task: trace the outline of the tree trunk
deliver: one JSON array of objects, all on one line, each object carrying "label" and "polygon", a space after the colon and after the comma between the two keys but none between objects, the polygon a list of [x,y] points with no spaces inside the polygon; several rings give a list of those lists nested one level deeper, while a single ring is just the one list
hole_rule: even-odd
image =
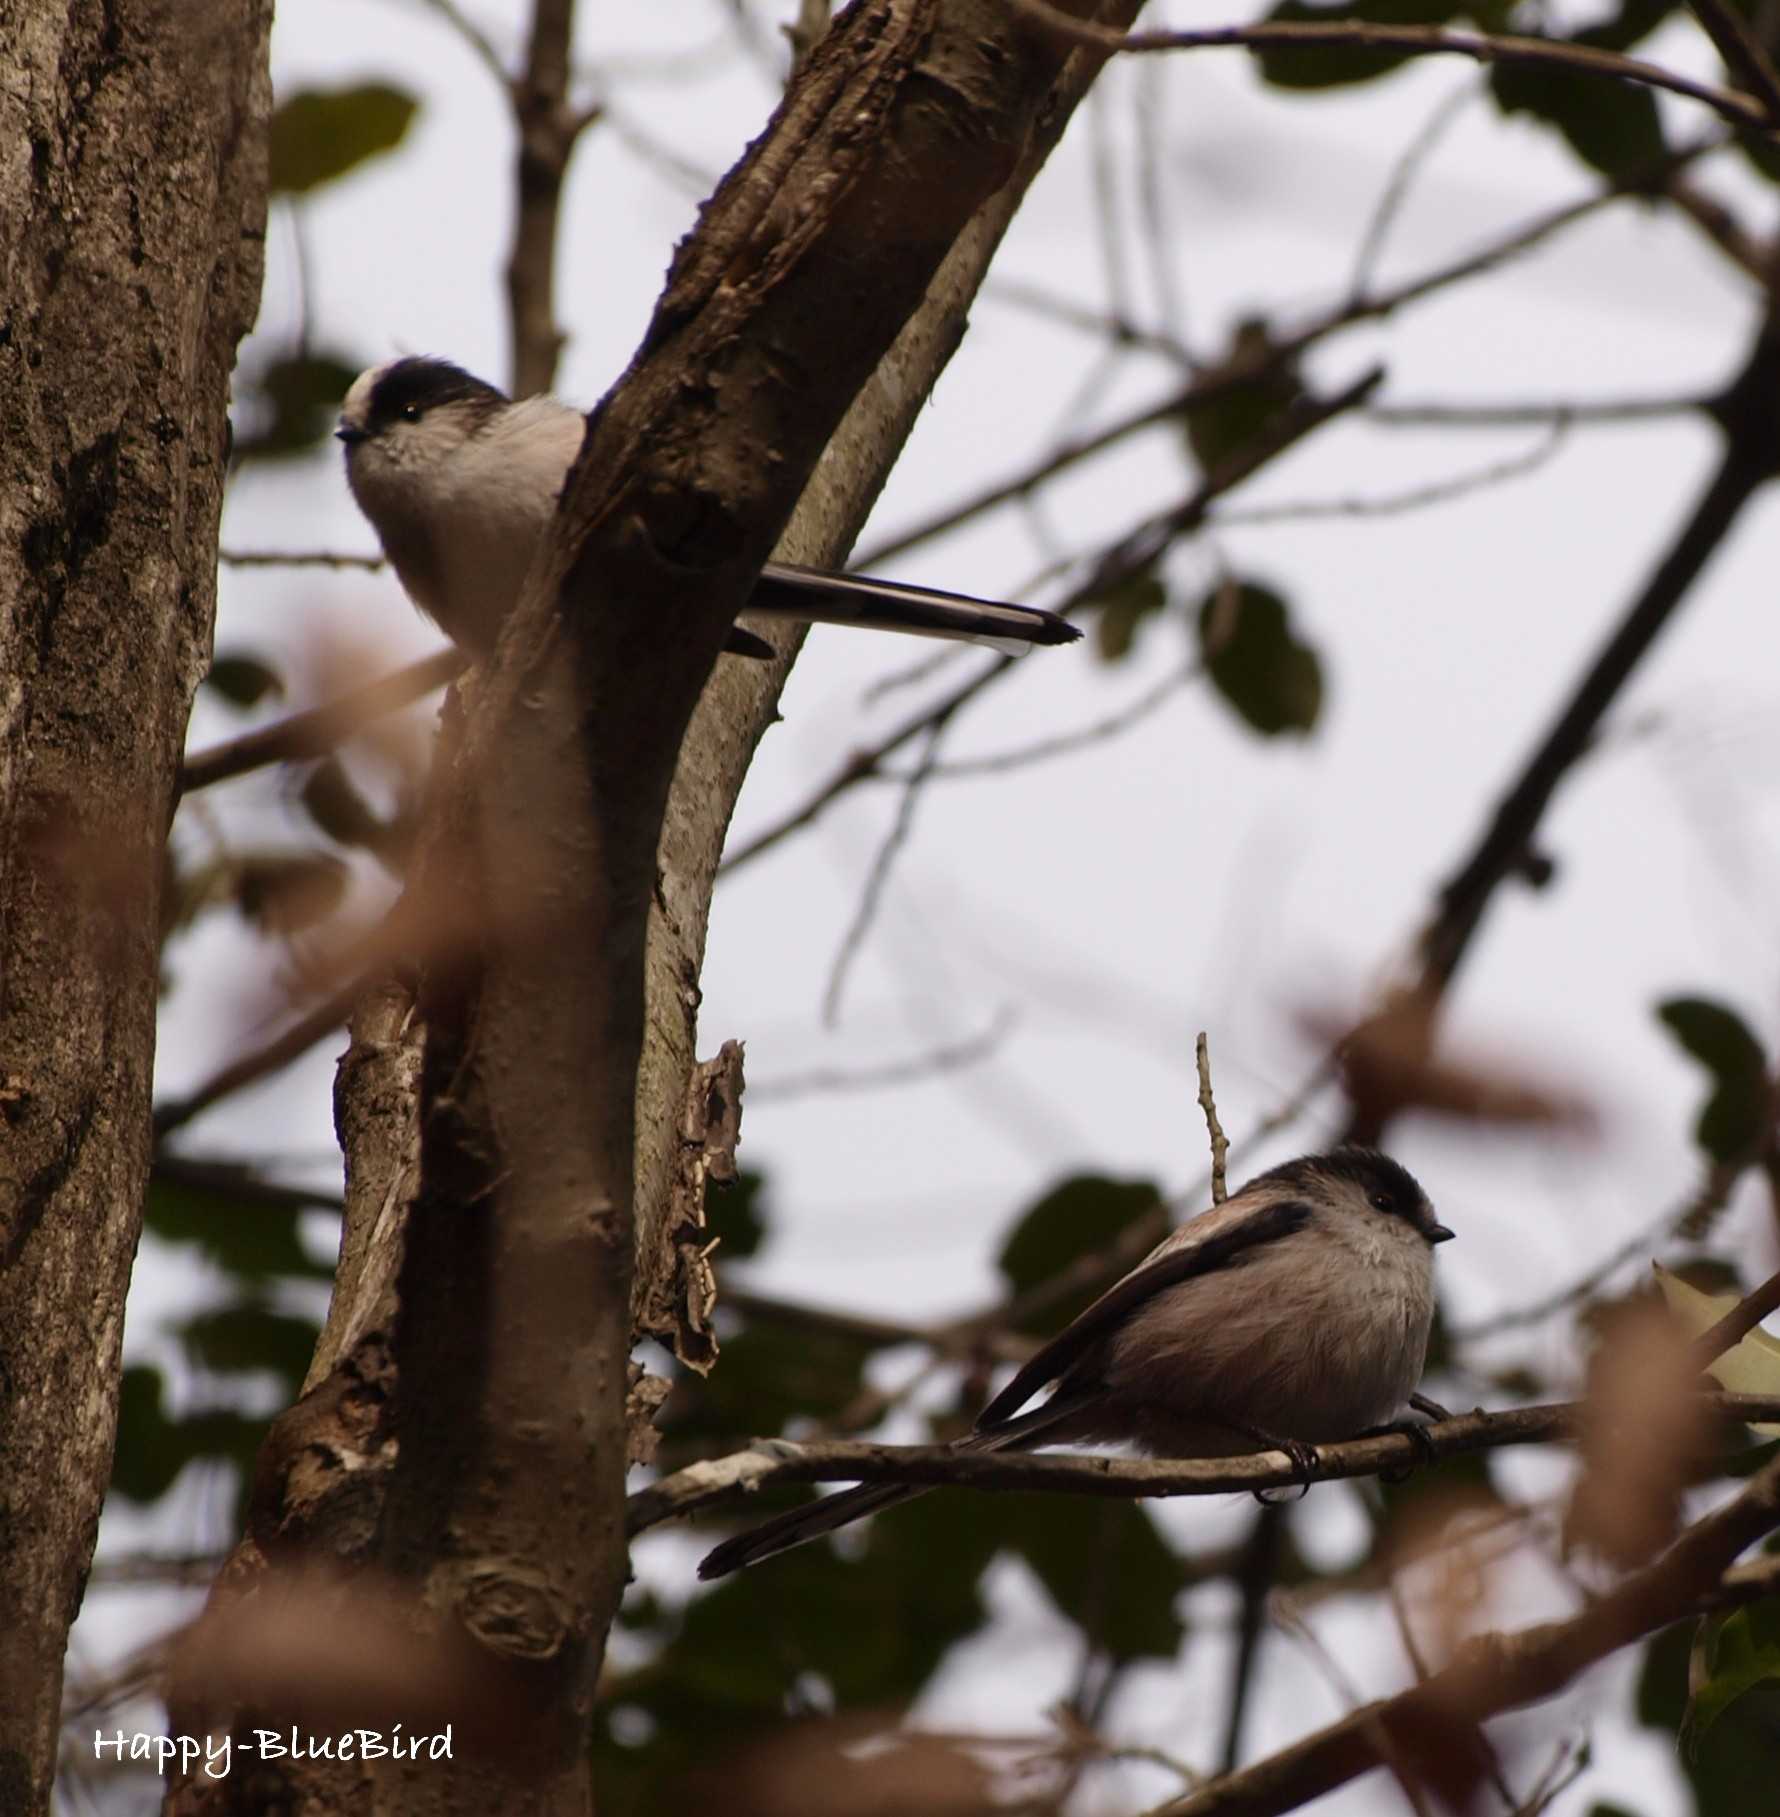
[{"label": "tree trunk", "polygon": [[[700,1312],[699,1246],[670,1219],[711,890],[730,811],[795,649],[773,665],[712,664],[753,572],[775,544],[797,560],[842,557],[952,349],[994,245],[1093,72],[996,0],[870,0],[847,13],[805,63],[773,124],[703,211],[631,370],[600,407],[559,516],[552,554],[446,740],[428,844],[410,894],[431,947],[416,1024],[383,998],[358,1018],[337,1101],[350,1181],[342,1271],[310,1390],[269,1438],[256,1487],[253,1533],[194,1648],[198,1679],[226,1685],[267,1600],[267,1557],[379,1563],[419,1598],[418,1625],[461,1669],[448,1708],[523,1713],[526,1809],[587,1809],[586,1725],[595,1675],[625,1573],[626,1359],[639,1327],[694,1348]],[[234,1808],[488,1810],[518,1762],[464,1758],[410,1766],[289,1763],[280,1784],[228,1792]],[[200,1698],[181,1723],[217,1722]]]},{"label": "tree trunk", "polygon": [[62,1656],[86,1575],[112,1454],[123,1309],[148,1172],[163,847],[191,696],[210,659],[218,521],[226,461],[228,373],[258,303],[266,194],[267,0],[223,0],[200,9],[139,0],[9,0],[0,14],[0,648],[0,1810],[46,1810],[56,1753]]}]

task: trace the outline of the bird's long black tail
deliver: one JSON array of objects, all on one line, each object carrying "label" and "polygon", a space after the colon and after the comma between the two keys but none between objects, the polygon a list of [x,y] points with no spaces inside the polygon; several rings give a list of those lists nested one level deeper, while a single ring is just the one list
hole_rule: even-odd
[{"label": "bird's long black tail", "polygon": [[861,576],[827,574],[775,562],[765,566],[745,611],[805,621],[880,629],[977,643],[1017,656],[1038,645],[1066,644],[1080,638],[1080,630],[1063,618],[1043,610]]},{"label": "bird's long black tail", "polygon": [[[802,1545],[857,1520],[929,1492],[928,1485],[868,1484],[837,1493],[771,1518],[722,1542],[700,1562],[700,1579],[716,1578]],[[1076,1397],[1055,1397],[1031,1412],[972,1433],[956,1442],[952,1449],[974,1452],[1032,1448],[1065,1435],[1058,1430],[1080,1409]]]}]

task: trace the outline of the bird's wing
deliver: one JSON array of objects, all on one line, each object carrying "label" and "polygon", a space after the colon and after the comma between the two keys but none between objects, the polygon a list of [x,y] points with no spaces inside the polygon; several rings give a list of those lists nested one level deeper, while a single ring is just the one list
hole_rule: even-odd
[{"label": "bird's wing", "polygon": [[1063,618],[1040,609],[855,575],[831,575],[786,564],[768,563],[744,610],[818,622],[874,628],[979,643],[1016,656],[1036,645],[1066,644],[1080,638],[1080,630]]},{"label": "bird's wing", "polygon": [[1225,1205],[1214,1208],[1175,1230],[1141,1263],[1096,1300],[1033,1357],[985,1407],[977,1420],[978,1431],[989,1431],[1012,1419],[1024,1403],[1050,1382],[1056,1380],[1145,1301],[1172,1285],[1221,1269],[1262,1245],[1273,1243],[1307,1226],[1312,1216],[1311,1207],[1300,1200],[1282,1199],[1256,1206]]}]

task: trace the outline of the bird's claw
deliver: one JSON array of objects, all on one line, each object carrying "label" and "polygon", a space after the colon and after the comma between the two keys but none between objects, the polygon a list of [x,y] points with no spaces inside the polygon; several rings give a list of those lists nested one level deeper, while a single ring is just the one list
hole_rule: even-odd
[{"label": "bird's claw", "polygon": [[[1297,1439],[1268,1434],[1259,1436],[1266,1447],[1284,1453],[1292,1467],[1298,1500],[1304,1497],[1320,1468],[1320,1456],[1315,1446]],[[1256,1500],[1265,1506],[1275,1505],[1268,1489],[1255,1490]]]}]

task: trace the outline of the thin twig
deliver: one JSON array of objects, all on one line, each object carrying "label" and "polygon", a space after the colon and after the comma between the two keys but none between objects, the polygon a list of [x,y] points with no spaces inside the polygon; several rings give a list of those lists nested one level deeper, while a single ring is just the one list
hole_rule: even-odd
[{"label": "thin twig", "polygon": [[1780,80],[1767,49],[1746,20],[1723,0],[1687,0],[1690,7],[1723,59],[1728,72],[1759,100],[1771,125],[1780,125]]},{"label": "thin twig", "polygon": [[318,567],[336,570],[381,571],[388,559],[382,555],[364,555],[319,551],[247,551],[223,549],[219,551],[218,560],[222,565],[246,568],[265,567]]},{"label": "thin twig", "polygon": [[860,1068],[817,1068],[749,1085],[750,1108],[763,1101],[781,1102],[814,1095],[871,1091],[920,1082],[974,1065],[991,1055],[1017,1021],[1016,1012],[1004,1007],[985,1030],[956,1043],[938,1045],[908,1059]]},{"label": "thin twig", "polygon": [[1236,47],[1256,52],[1304,49],[1381,50],[1416,56],[1455,55],[1487,65],[1534,67],[1608,79],[1670,92],[1701,103],[1737,127],[1765,131],[1774,123],[1762,101],[1748,94],[1697,80],[1654,64],[1588,45],[1533,37],[1489,34],[1434,26],[1392,26],[1360,21],[1263,23],[1192,31],[1120,32],[1059,13],[1043,0],[1009,0],[1009,4],[1068,43],[1111,53],[1140,54]]},{"label": "thin twig", "polygon": [[324,755],[378,719],[418,701],[459,676],[468,661],[454,646],[447,648],[318,706],[193,754],[182,764],[177,791],[182,795],[278,762],[300,761]]},{"label": "thin twig", "polygon": [[1388,495],[1234,508],[1214,513],[1213,523],[1220,526],[1245,525],[1338,518],[1366,518],[1399,514],[1445,504],[1528,475],[1552,460],[1565,441],[1569,424],[1561,417],[1552,420],[1548,433],[1528,452],[1460,474]]},{"label": "thin twig", "polygon": [[1519,403],[1373,403],[1363,413],[1368,421],[1389,428],[1496,428],[1561,423],[1572,428],[1614,423],[1657,421],[1705,410],[1715,401],[1710,395],[1693,394],[1663,398],[1579,401],[1565,400]]},{"label": "thin twig", "polygon": [[1218,1117],[1212,1085],[1207,1032],[1201,1031],[1197,1034],[1195,1047],[1196,1065],[1199,1086],[1198,1101],[1206,1122],[1211,1156],[1211,1192],[1213,1205],[1221,1205],[1227,1197],[1226,1162],[1229,1143]]},{"label": "thin twig", "polygon": [[1364,297],[1371,285],[1387,238],[1407,197],[1411,185],[1451,127],[1480,92],[1474,80],[1441,100],[1399,155],[1362,236],[1348,290],[1350,302]]},{"label": "thin twig", "polygon": [[1738,1343],[1776,1309],[1780,1309],[1780,1272],[1776,1272],[1694,1341],[1690,1349],[1690,1358],[1695,1368],[1703,1370]]},{"label": "thin twig", "polygon": [[853,918],[836,953],[823,999],[822,1020],[831,1027],[838,1016],[847,976],[876,917],[896,857],[909,838],[918,801],[929,778],[946,720],[931,723],[920,758],[904,783],[896,814],[874,857]]},{"label": "thin twig", "polygon": [[[1317,1463],[1308,1476],[1283,1453],[1271,1450],[1228,1459],[1136,1460],[1097,1455],[996,1453],[945,1446],[897,1446],[838,1440],[804,1444],[776,1438],[757,1439],[745,1450],[692,1465],[633,1494],[627,1505],[627,1528],[632,1534],[778,1483],[874,1483],[957,1487],[989,1492],[1053,1491],[1114,1499],[1219,1495],[1353,1478],[1436,1459],[1523,1445],[1568,1443],[1578,1436],[1590,1409],[1581,1401],[1461,1415],[1420,1428],[1415,1436],[1393,1433],[1314,1447]],[[1780,1396],[1700,1393],[1701,1414],[1723,1413],[1746,1423],[1780,1420]]]},{"label": "thin twig", "polygon": [[435,13],[461,37],[503,89],[509,87],[510,79],[500,54],[489,37],[451,0],[422,0],[423,4]]}]

